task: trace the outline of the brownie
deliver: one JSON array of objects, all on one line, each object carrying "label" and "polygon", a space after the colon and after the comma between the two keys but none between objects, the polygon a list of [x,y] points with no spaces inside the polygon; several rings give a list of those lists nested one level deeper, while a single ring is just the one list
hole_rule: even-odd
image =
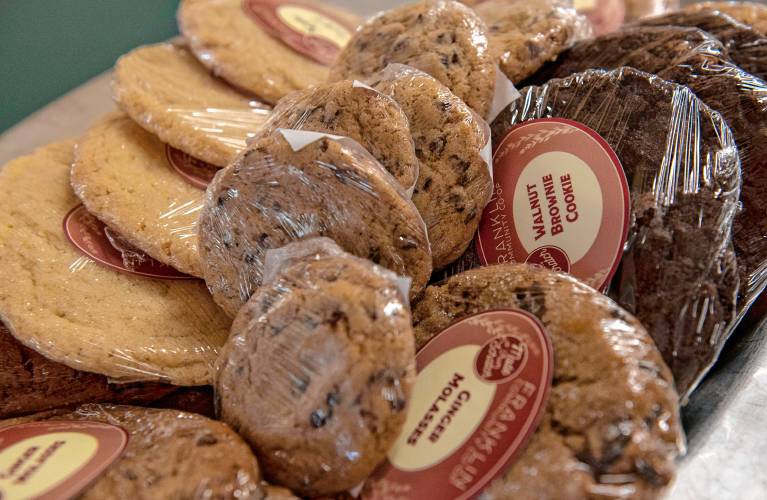
[{"label": "brownie", "polygon": [[694,28],[666,27],[661,28],[647,27],[626,30],[578,44],[559,58],[553,76],[562,77],[593,67],[610,69],[622,66],[629,66],[653,73],[667,80],[688,86],[702,102],[721,114],[732,131],[740,154],[743,172],[741,200],[743,207],[736,218],[733,230],[733,240],[738,260],[741,289],[739,299],[741,316],[767,285],[767,157],[767,84],[726,61],[722,46],[711,36]]},{"label": "brownie", "polygon": [[609,287],[609,293],[620,304],[638,317],[649,331],[674,374],[678,391],[685,397],[717,357],[735,316],[738,275],[731,243],[731,225],[738,203],[740,172],[737,151],[731,133],[719,115],[704,104],[688,89],[630,67],[612,71],[590,70],[559,80],[554,80],[542,87],[529,87],[522,90],[522,97],[504,110],[492,124],[493,142],[499,143],[510,128],[525,121],[547,117],[567,118],[584,124],[599,133],[613,149],[622,163],[631,193],[632,221],[620,266]]}]

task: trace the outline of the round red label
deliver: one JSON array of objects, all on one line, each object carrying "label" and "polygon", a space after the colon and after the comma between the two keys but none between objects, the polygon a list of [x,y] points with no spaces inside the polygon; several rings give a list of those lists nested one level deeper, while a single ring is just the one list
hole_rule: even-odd
[{"label": "round red label", "polygon": [[63,223],[64,233],[72,244],[88,257],[101,264],[121,272],[152,278],[182,280],[197,279],[153,259],[139,250],[132,247],[119,236],[108,228],[82,205],[78,205],[65,216]]},{"label": "round red label", "polygon": [[496,147],[493,155],[494,189],[493,195],[483,214],[476,239],[478,256],[483,265],[511,262],[523,262],[569,273],[597,289],[604,289],[614,274],[622,256],[630,221],[630,199],[627,181],[619,159],[606,141],[596,132],[580,123],[569,120],[555,118],[534,120],[513,127]]},{"label": "round red label", "polygon": [[351,37],[356,28],[346,20],[317,4],[299,0],[242,0],[242,8],[245,13],[268,33],[296,51],[324,65],[331,65]]},{"label": "round red label", "polygon": [[43,421],[27,423],[0,429],[0,498],[9,500],[32,498],[39,500],[50,500],[71,498],[80,492],[118,458],[123,453],[128,441],[128,433],[121,428],[113,425],[95,422],[75,421]]},{"label": "round red label", "polygon": [[174,170],[177,173],[189,183],[194,186],[204,190],[213,179],[216,174],[220,169],[217,167],[194,157],[182,151],[172,147],[166,144],[165,152],[168,163]]},{"label": "round red label", "polygon": [[407,419],[401,435],[388,454],[387,461],[378,468],[364,486],[362,497],[372,499],[420,499],[424,498],[461,499],[471,498],[507,469],[523,450],[536,429],[545,409],[553,373],[553,349],[543,326],[536,317],[524,311],[511,309],[486,311],[463,319],[446,328],[418,352],[416,359],[418,374],[409,405]]}]

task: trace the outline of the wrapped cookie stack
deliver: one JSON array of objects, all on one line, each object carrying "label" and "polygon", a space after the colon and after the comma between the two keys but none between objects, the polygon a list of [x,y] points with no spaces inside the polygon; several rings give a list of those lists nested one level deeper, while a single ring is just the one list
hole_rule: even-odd
[{"label": "wrapped cookie stack", "polygon": [[647,18],[595,38],[589,21],[565,0],[420,1],[361,19],[337,7],[308,0],[182,0],[177,14],[181,38],[133,50],[116,61],[112,91],[117,107],[78,139],[51,144],[5,165],[0,172],[0,261],[0,498],[96,498],[661,498],[686,447],[679,409],[715,363],[727,339],[767,285],[767,218],[762,200],[767,189],[767,11],[744,3],[714,3]]}]

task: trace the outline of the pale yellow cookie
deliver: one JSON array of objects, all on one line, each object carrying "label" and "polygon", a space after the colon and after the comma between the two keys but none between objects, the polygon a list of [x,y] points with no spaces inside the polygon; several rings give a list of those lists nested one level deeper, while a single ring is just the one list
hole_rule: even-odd
[{"label": "pale yellow cookie", "polygon": [[76,195],[82,200],[88,210],[133,245],[156,260],[191,275],[202,277],[197,241],[197,220],[203,204],[204,191],[185,180],[168,163],[165,144],[144,130],[122,113],[111,113],[96,124],[79,140],[71,173],[71,183]]},{"label": "pale yellow cookie", "polygon": [[[328,74],[327,65],[290,46],[283,37],[267,32],[263,24],[258,22],[253,13],[267,13],[279,7],[280,1],[245,2],[241,0],[182,0],[177,15],[179,28],[188,41],[191,49],[202,63],[212,69],[214,73],[240,88],[252,92],[262,99],[273,104],[286,94],[326,81]],[[316,30],[324,26],[324,32],[332,41],[339,50],[351,36],[359,21],[357,17],[335,6],[310,1],[302,0],[291,4],[314,10],[306,10],[295,20],[300,23],[311,19],[316,24],[309,25],[309,29]],[[313,11],[324,13],[318,17]],[[291,31],[282,24],[284,30]]]},{"label": "pale yellow cookie", "polygon": [[116,63],[112,90],[116,102],[133,120],[165,142],[199,159],[217,166],[226,166],[246,145],[246,140],[259,130],[269,114],[268,106],[243,95],[224,82],[212,76],[205,67],[201,65],[187,49],[179,45],[157,44],[138,48],[123,56]]},{"label": "pale yellow cookie", "polygon": [[180,385],[201,385],[210,383],[210,368],[228,335],[229,321],[212,301],[202,281],[152,279],[116,271],[92,260],[70,243],[62,228],[65,216],[80,203],[69,187],[69,172],[73,157],[71,142],[62,142],[42,148],[30,155],[11,161],[0,170],[0,260],[0,318],[19,341],[50,359],[79,370],[97,373],[122,381],[158,380]]}]

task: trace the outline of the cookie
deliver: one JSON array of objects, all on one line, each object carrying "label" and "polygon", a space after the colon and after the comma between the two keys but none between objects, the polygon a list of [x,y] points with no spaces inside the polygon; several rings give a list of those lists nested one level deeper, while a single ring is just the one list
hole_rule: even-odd
[{"label": "cookie", "polygon": [[62,364],[54,362],[18,342],[0,322],[0,419],[66,406],[90,402],[116,402],[130,404],[152,403],[177,389],[172,386],[154,383],[114,384],[102,375],[75,370]]},{"label": "cookie", "polygon": [[[415,355],[410,313],[407,298],[398,288],[394,274],[367,261],[348,254],[337,248],[333,253],[310,254],[292,264],[278,265],[279,272],[255,293],[238,314],[232,328],[232,334],[219,359],[216,387],[221,419],[230,425],[248,441],[256,452],[267,480],[287,486],[302,496],[317,496],[348,490],[363,481],[385,457],[404,425],[408,401],[415,376]],[[303,241],[289,245],[295,247],[307,243]]]},{"label": "cookie", "polygon": [[324,132],[348,137],[356,141],[371,153],[381,164],[406,190],[412,190],[418,176],[419,162],[416,157],[407,116],[394,100],[357,82],[346,80],[340,82],[323,84],[293,93],[280,101],[260,135],[272,134],[279,128]]},{"label": "cookie", "polygon": [[488,48],[485,25],[471,9],[457,2],[438,0],[425,0],[382,12],[373,17],[360,27],[340,55],[331,70],[330,80],[357,78],[364,79],[382,70],[390,63],[399,63],[412,66],[429,74],[441,82],[483,117],[488,115],[493,99],[495,80],[495,62]]},{"label": "cookie", "polygon": [[84,500],[120,499],[199,498],[262,498],[258,463],[245,442],[224,424],[198,415],[171,410],[149,409],[130,406],[87,404],[72,410],[56,410],[16,419],[0,421],[0,429],[23,423],[49,421],[97,422],[119,426],[128,432],[127,446],[117,460],[82,491],[77,498]]},{"label": "cookie", "polygon": [[166,145],[137,125],[123,113],[111,113],[92,126],[78,142],[70,180],[75,193],[83,202],[87,209],[110,227],[118,232],[134,246],[158,261],[191,275],[203,277],[197,243],[197,221],[203,202],[204,191],[188,182],[173,169],[168,160]]},{"label": "cookie", "polygon": [[133,120],[166,143],[196,158],[217,166],[225,166],[245,147],[247,138],[259,130],[269,114],[269,107],[239,93],[223,82],[211,76],[185,47],[166,43],[140,47],[121,57],[115,65],[112,87],[114,98],[118,104]]},{"label": "cookie", "polygon": [[410,128],[420,166],[420,174],[412,198],[426,225],[431,245],[433,268],[439,269],[454,261],[466,248],[476,232],[481,215],[491,195],[492,185],[489,168],[481,154],[487,139],[482,125],[467,105],[434,78],[413,68],[400,65],[391,65],[384,71],[371,77],[370,82],[375,88],[392,97],[399,103],[410,122]]},{"label": "cookie", "polygon": [[683,452],[684,442],[672,377],[651,339],[641,324],[612,301],[585,285],[565,275],[523,265],[502,264],[474,270],[452,277],[443,284],[427,287],[422,299],[414,306],[413,316],[417,345],[421,346],[456,320],[490,309],[515,308],[524,310],[539,317],[554,347],[554,376],[549,398],[542,420],[527,446],[508,471],[484,490],[481,498],[534,498],[541,499],[619,497],[629,493],[632,498],[656,498],[671,481],[675,471],[674,459]]},{"label": "cookie", "polygon": [[0,185],[5,194],[0,200],[0,260],[3,264],[0,274],[0,316],[13,335],[22,343],[49,359],[79,370],[97,373],[119,381],[161,381],[179,385],[202,385],[210,382],[209,369],[228,335],[229,321],[213,302],[200,280],[149,279],[138,275],[119,272],[94,261],[69,242],[63,230],[63,219],[80,203],[69,187],[69,171],[73,158],[73,143],[65,142],[51,145],[6,164],[0,172]]},{"label": "cookie", "polygon": [[[359,21],[356,16],[338,7],[309,0],[290,2],[293,7],[308,9],[310,16],[301,15],[294,21],[299,25],[320,14],[319,23],[323,26],[308,26],[315,33],[324,33],[325,37],[317,41],[310,31],[302,34],[285,27],[278,10],[282,1],[209,0],[184,0],[180,3],[177,15],[179,29],[200,61],[216,74],[238,87],[253,93],[265,101],[273,104],[287,94],[326,81],[328,74],[327,62],[309,56],[318,54],[318,45],[322,47],[330,43],[330,48],[338,51],[353,32]],[[308,54],[297,50],[285,42],[293,38],[306,40]],[[278,23],[281,34],[270,33],[263,23],[272,20]]]},{"label": "cookie", "polygon": [[741,285],[740,308],[742,314],[767,286],[767,210],[763,202],[767,197],[767,83],[746,73],[723,58],[724,49],[715,39],[699,30],[669,27],[658,28],[648,27],[631,29],[580,43],[560,57],[554,77],[563,77],[590,67],[613,68],[628,66],[656,74],[662,78],[689,87],[702,102],[721,114],[732,131],[742,161],[743,181],[741,196],[742,209],[737,215],[733,229],[733,240],[738,258]]},{"label": "cookie", "polygon": [[716,37],[724,46],[732,62],[747,72],[763,80],[767,79],[767,35],[761,35],[750,27],[741,23],[724,13],[712,10],[703,10],[695,12],[681,11],[644,19],[632,27],[645,26],[669,26],[668,25],[698,28]]},{"label": "cookie", "polygon": [[522,91],[522,98],[508,107],[492,124],[494,142],[500,142],[510,128],[526,121],[546,117],[569,118],[595,130],[612,147],[623,167],[630,188],[631,220],[623,255],[615,276],[609,286],[609,294],[644,324],[672,370],[679,393],[685,397],[716,359],[734,321],[738,288],[737,265],[732,251],[731,229],[739,198],[740,173],[737,149],[731,134],[720,115],[706,106],[687,88],[664,81],[658,77],[629,68],[609,72],[591,70],[560,80],[553,80],[543,87],[528,87]]},{"label": "cookie", "polygon": [[431,254],[425,226],[415,207],[398,184],[367,151],[351,139],[323,137],[304,145],[294,141],[313,137],[316,133],[283,131],[256,140],[238,160],[218,174],[208,189],[199,227],[200,249],[206,282],[216,302],[232,317],[261,285],[265,251],[280,247],[292,241],[315,236],[326,236],[336,241],[344,250],[377,263],[413,280],[412,293],[416,294],[423,289],[431,272]]},{"label": "cookie", "polygon": [[767,35],[767,7],[763,4],[755,2],[723,1],[712,1],[692,4],[684,8],[688,11],[711,10],[716,10],[724,13],[732,17],[740,22],[750,26],[762,35]]},{"label": "cookie", "polygon": [[568,3],[561,0],[489,0],[479,3],[474,9],[486,24],[490,53],[501,69],[512,82],[520,82],[535,73],[545,63],[555,59],[560,53],[574,44],[577,40],[589,37],[592,31],[587,19],[575,11]]}]

